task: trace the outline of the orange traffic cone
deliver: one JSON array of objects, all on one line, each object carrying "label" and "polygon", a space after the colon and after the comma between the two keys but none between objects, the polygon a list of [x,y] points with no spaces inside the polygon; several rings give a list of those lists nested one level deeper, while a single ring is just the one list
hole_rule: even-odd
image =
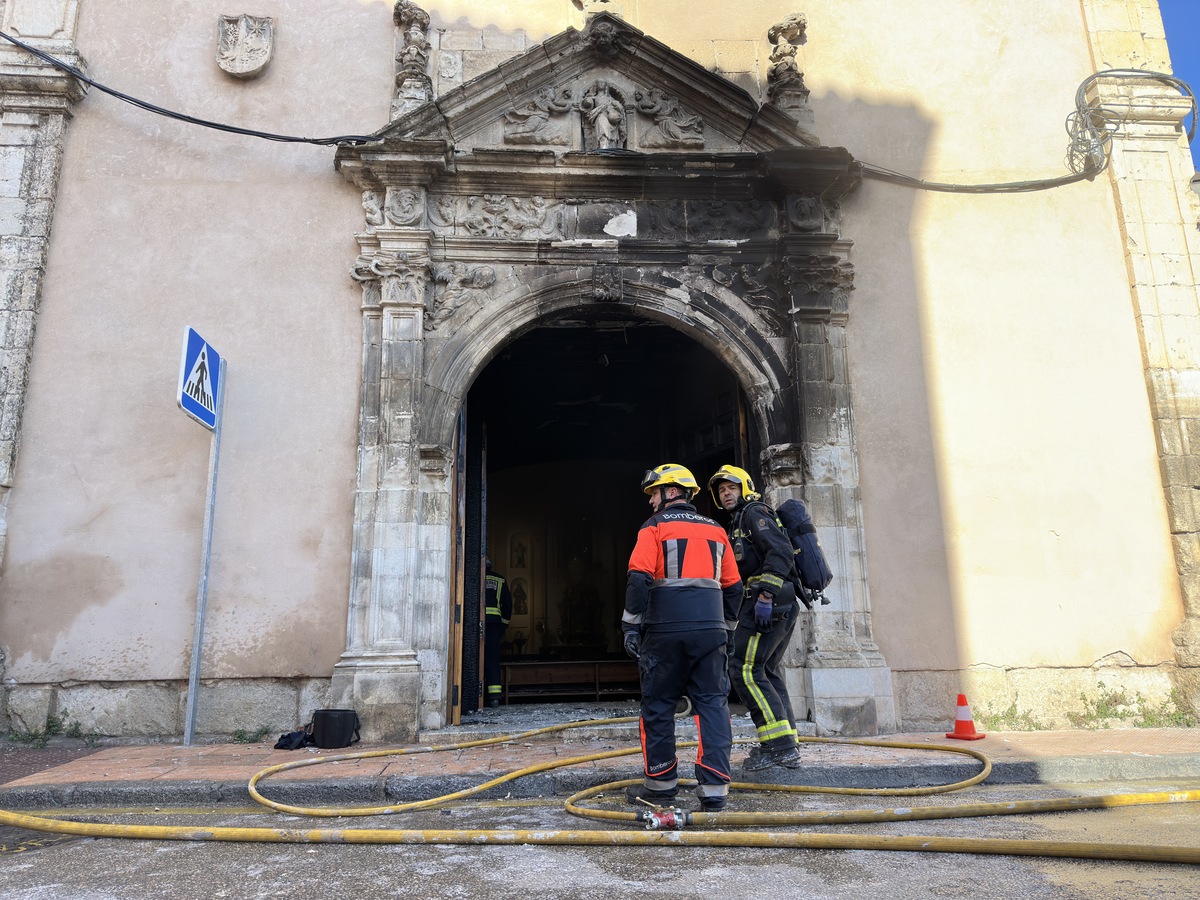
[{"label": "orange traffic cone", "polygon": [[947,738],[967,740],[976,740],[985,738],[986,734],[976,732],[971,711],[965,694],[959,693],[957,699],[957,704],[954,731],[946,734]]}]

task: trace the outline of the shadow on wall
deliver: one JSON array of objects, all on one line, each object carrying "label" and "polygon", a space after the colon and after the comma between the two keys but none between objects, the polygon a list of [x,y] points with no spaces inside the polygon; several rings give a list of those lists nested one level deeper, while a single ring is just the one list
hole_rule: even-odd
[{"label": "shadow on wall", "polygon": [[[914,217],[920,191],[865,178],[860,188],[843,199],[842,235],[854,242],[855,288],[849,299],[847,355],[857,443],[874,635],[892,670],[897,709],[905,728],[921,724],[921,717],[946,706],[945,686],[908,673],[946,672],[947,679],[956,682],[961,668],[948,537],[945,529],[937,443],[933,430],[917,266],[914,251]],[[842,144],[858,159],[864,156],[863,148],[854,146],[854,133],[885,134],[889,158],[863,160],[905,172],[919,172],[934,125],[916,108],[873,104],[831,93],[814,99],[818,134],[825,143]]]}]

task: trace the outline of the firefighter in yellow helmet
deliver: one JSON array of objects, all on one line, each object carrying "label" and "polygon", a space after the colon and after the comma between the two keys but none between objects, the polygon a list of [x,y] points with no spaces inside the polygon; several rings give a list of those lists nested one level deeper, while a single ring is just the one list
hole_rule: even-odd
[{"label": "firefighter in yellow helmet", "polygon": [[796,597],[796,574],[792,544],[773,510],[760,497],[748,472],[733,465],[722,466],[708,481],[715,502],[730,514],[729,537],[745,589],[738,616],[729,661],[730,676],[757,729],[758,744],[742,767],[749,772],[777,766],[796,768],[802,764],[797,749],[794,713],[780,667],[799,617],[799,603]]},{"label": "firefighter in yellow helmet", "polygon": [[676,796],[679,780],[673,717],[678,701],[686,694],[694,707],[699,736],[695,766],[696,790],[703,812],[724,809],[729,785],[732,732],[728,706],[727,631],[732,626],[743,591],[726,533],[717,522],[699,514],[689,500],[700,488],[690,471],[678,464],[666,464],[646,472],[641,487],[649,497],[653,515],[641,526],[628,568],[628,582],[622,625],[626,653],[638,660],[642,694],[640,724],[644,761],[644,783],[626,790],[629,802],[669,806]]}]

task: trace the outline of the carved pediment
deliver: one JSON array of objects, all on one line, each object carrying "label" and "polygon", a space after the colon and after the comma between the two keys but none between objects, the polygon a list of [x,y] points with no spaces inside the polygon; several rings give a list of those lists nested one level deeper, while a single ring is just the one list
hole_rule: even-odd
[{"label": "carved pediment", "polygon": [[546,149],[559,154],[574,151],[660,151],[763,152],[786,147],[819,146],[816,136],[774,106],[761,106],[744,90],[619,19],[603,13],[592,18],[582,32],[570,28],[484,74],[400,116],[378,134],[383,140],[416,141],[443,140],[460,153],[485,148]]}]

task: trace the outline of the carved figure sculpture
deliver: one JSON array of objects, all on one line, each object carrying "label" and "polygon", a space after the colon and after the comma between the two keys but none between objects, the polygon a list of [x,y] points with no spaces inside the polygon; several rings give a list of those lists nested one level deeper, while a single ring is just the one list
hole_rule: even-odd
[{"label": "carved figure sculpture", "polygon": [[805,85],[803,75],[796,62],[797,47],[806,41],[807,20],[802,14],[796,12],[768,30],[768,39],[773,46],[768,73],[768,103],[793,118],[797,124],[797,134],[807,146],[819,146],[820,142],[811,129],[814,119],[812,111],[808,105],[809,91]]},{"label": "carved figure sculpture", "polygon": [[684,113],[678,100],[654,88],[646,92],[636,91],[634,97],[638,111],[654,118],[654,128],[640,139],[642,147],[660,148],[703,147],[704,143],[702,117]]},{"label": "carved figure sculpture", "polygon": [[382,199],[378,191],[363,191],[362,206],[365,212],[366,232],[372,233],[380,226],[384,224],[384,215],[382,209]]},{"label": "carved figure sculpture", "polygon": [[435,330],[442,321],[450,317],[468,298],[471,292],[490,287],[496,282],[495,270],[487,266],[481,266],[470,270],[461,262],[445,262],[434,264],[430,269],[435,286],[428,306],[424,326],[426,330]]},{"label": "carved figure sculpture", "polygon": [[389,190],[385,211],[388,220],[397,225],[408,226],[415,224],[420,218],[422,212],[420,202],[421,198],[418,192],[410,188],[402,188]]},{"label": "carved figure sculpture", "polygon": [[623,99],[606,82],[600,81],[588,90],[580,104],[580,110],[585,118],[586,150],[625,148],[627,135],[626,116]]},{"label": "carved figure sculpture", "polygon": [[568,112],[573,107],[573,92],[568,88],[558,90],[544,87],[532,101],[505,114],[504,142],[515,144],[567,144],[567,135],[559,124],[551,122],[551,115]]},{"label": "carved figure sculpture", "polygon": [[428,14],[409,0],[396,0],[393,11],[394,24],[404,32],[396,53],[397,71],[395,80],[396,92],[392,102],[392,116],[393,120],[417,108],[432,99],[432,79],[427,75],[431,46],[426,34],[431,20]]}]

